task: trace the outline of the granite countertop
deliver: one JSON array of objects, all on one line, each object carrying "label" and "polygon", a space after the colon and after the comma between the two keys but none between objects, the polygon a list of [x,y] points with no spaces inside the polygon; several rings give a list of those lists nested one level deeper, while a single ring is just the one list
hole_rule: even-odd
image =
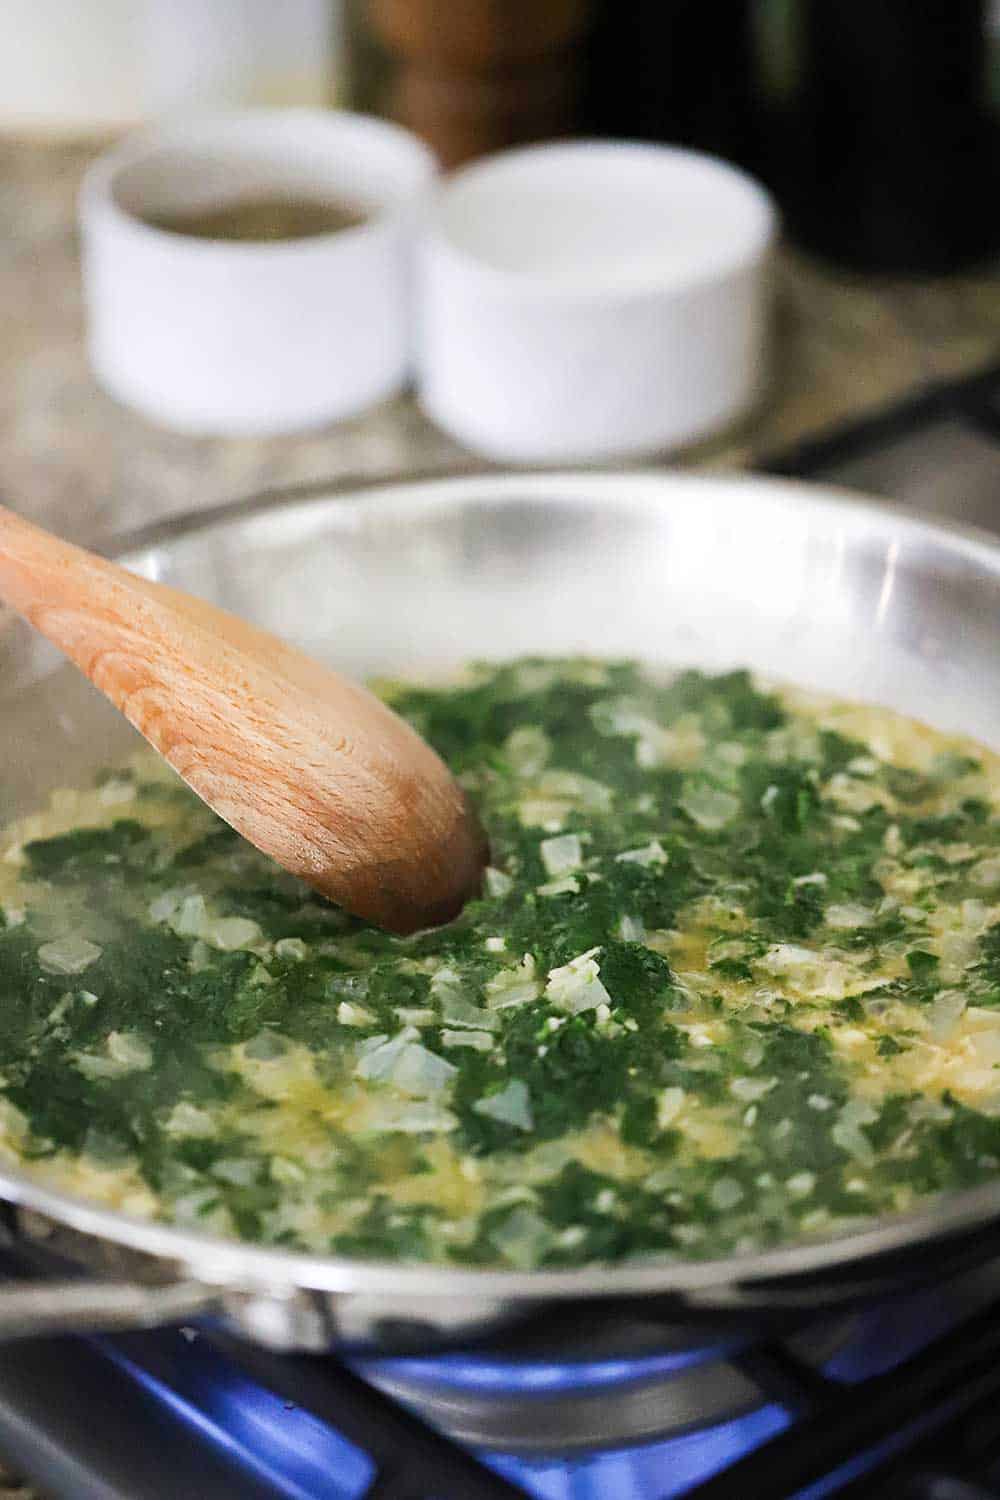
[{"label": "granite countertop", "polygon": [[[193,439],[162,431],[113,403],[95,385],[84,356],[74,197],[92,148],[0,142],[0,496],[12,506],[79,540],[106,535],[166,516],[275,487],[346,475],[392,473],[467,464],[469,456],[423,418],[412,397],[406,394],[350,422],[299,437],[262,440]],[[942,282],[879,282],[842,277],[786,250],[779,259],[773,385],[767,404],[746,422],[713,442],[664,459],[688,465],[738,467],[848,418],[897,400],[932,379],[969,371],[996,357],[1000,344],[1000,276],[978,276]]]},{"label": "granite countertop", "polygon": [[[110,401],[94,384],[84,354],[74,200],[89,148],[0,142],[0,499],[66,535],[82,540],[110,535],[166,516],[273,488],[347,475],[405,474],[418,469],[466,466],[469,456],[425,420],[409,394],[340,426],[294,438],[259,440],[190,439],[159,430]],[[970,372],[997,358],[1000,350],[1000,275],[981,275],[942,282],[865,280],[838,275],[786,250],[779,256],[773,385],[767,403],[739,427],[698,448],[663,458],[686,466],[736,468],[914,392],[931,381]],[[32,1500],[33,1493],[0,1469],[0,1495]]]}]

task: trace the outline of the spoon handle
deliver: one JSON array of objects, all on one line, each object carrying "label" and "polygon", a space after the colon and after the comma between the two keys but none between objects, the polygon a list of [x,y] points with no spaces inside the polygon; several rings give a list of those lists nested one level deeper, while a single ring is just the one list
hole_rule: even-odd
[{"label": "spoon handle", "polygon": [[324,667],[285,643],[202,600],[137,575],[63,541],[0,506],[0,597],[66,654],[112,702],[209,806],[257,847],[348,910],[401,933],[449,919],[478,887],[484,856],[483,837],[460,789],[440,759],[408,725],[365,689]]}]

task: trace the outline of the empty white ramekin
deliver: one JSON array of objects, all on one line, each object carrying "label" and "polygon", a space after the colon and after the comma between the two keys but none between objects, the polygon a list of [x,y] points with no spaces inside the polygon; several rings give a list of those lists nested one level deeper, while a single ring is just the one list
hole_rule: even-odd
[{"label": "empty white ramekin", "polygon": [[767,262],[777,223],[771,199],[750,177],[718,160],[683,149],[630,143],[586,141],[508,151],[463,169],[440,185],[430,209],[420,261],[421,329],[418,351],[419,398],[429,416],[466,446],[500,462],[588,460],[655,452],[703,436],[752,406],[764,386],[768,296]]},{"label": "empty white ramekin", "polygon": [[[89,351],[95,374],[112,395],[165,426],[197,434],[265,434],[307,428],[350,415],[396,391],[410,373],[413,350],[411,266],[415,217],[437,168],[431,152],[409,132],[375,118],[318,110],[259,110],[155,128],[130,139],[99,159],[87,173],[80,201]],[[359,205],[368,215],[362,224],[329,234],[274,243],[200,239],[149,226],[142,215],[198,210],[242,197],[273,194],[325,196]]]}]

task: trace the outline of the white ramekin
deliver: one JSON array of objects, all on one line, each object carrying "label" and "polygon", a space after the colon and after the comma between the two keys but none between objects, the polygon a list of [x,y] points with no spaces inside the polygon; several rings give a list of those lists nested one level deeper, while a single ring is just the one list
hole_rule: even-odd
[{"label": "white ramekin", "polygon": [[661,451],[707,434],[752,406],[763,390],[768,307],[767,257],[777,228],[770,197],[752,179],[721,161],[687,150],[634,143],[586,141],[508,151],[463,169],[441,184],[430,207],[420,260],[421,328],[418,356],[420,401],[428,415],[466,446],[500,462],[587,460]]},{"label": "white ramekin", "polygon": [[[415,218],[437,167],[430,151],[411,134],[375,118],[315,110],[262,110],[229,114],[145,131],[102,156],[87,172],[80,201],[89,350],[97,378],[111,394],[159,423],[191,433],[264,434],[306,428],[351,415],[397,390],[410,373],[413,350],[411,265]],[[143,215],[190,210],[266,193],[323,195],[357,204],[369,215],[360,225],[325,235],[273,243],[215,241],[164,231],[143,222]]]}]

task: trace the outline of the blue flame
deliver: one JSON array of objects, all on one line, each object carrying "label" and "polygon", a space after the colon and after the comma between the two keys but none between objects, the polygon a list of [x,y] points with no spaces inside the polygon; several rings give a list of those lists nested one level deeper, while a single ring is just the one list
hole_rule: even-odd
[{"label": "blue flame", "polygon": [[489,1455],[485,1461],[540,1500],[653,1500],[674,1500],[788,1426],[790,1418],[780,1407],[769,1405],[741,1418],[711,1428],[641,1447],[598,1453],[567,1461],[540,1463],[504,1456]]},{"label": "blue flame", "polygon": [[[188,1344],[175,1334],[179,1347],[161,1379],[162,1358],[155,1359],[156,1375],[143,1363],[141,1355],[134,1359],[114,1340],[98,1340],[101,1349],[157,1399],[197,1430],[199,1435],[287,1500],[358,1500],[372,1480],[375,1468],[367,1454],[308,1412],[295,1407],[243,1375],[201,1340]],[[157,1356],[162,1356],[164,1341],[171,1335],[150,1335],[146,1342],[158,1341]]]},{"label": "blue flame", "polygon": [[706,1346],[695,1349],[654,1356],[596,1361],[565,1360],[560,1362],[535,1360],[493,1359],[484,1356],[446,1355],[428,1359],[408,1358],[369,1360],[356,1365],[360,1371],[371,1375],[402,1376],[413,1382],[481,1391],[526,1392],[593,1389],[631,1382],[668,1377],[696,1365],[723,1357],[725,1346]]},{"label": "blue flame", "polygon": [[[103,1351],[212,1444],[288,1500],[359,1500],[374,1473],[369,1457],[327,1425],[248,1379],[200,1339],[188,1344],[177,1335],[160,1335],[130,1341],[129,1349],[140,1348],[134,1357],[113,1340],[100,1340]],[[789,1418],[778,1406],[766,1406],[745,1417],[706,1430],[637,1448],[540,1461],[505,1455],[482,1455],[482,1460],[541,1500],[671,1500],[787,1426]],[[605,1361],[570,1367],[535,1363],[519,1366],[449,1357],[443,1360],[379,1362],[384,1366],[418,1366],[432,1380],[468,1381],[489,1388],[540,1390],[605,1384],[675,1371],[711,1354],[700,1352],[638,1361]],[[156,1340],[156,1359],[144,1364],[140,1349]]]},{"label": "blue flame", "polygon": [[[359,1500],[373,1477],[373,1464],[365,1453],[326,1424],[245,1377],[235,1365],[198,1338],[188,1344],[180,1334],[161,1333],[96,1341],[105,1354],[227,1457],[287,1500]],[[793,1418],[781,1405],[767,1404],[744,1416],[708,1428],[637,1447],[540,1460],[511,1455],[483,1454],[482,1459],[538,1500],[675,1500],[789,1426]],[[561,1362],[453,1355],[430,1359],[379,1360],[360,1365],[361,1373],[404,1375],[412,1382],[484,1392],[545,1396],[566,1389],[604,1390],[637,1381],[664,1379],[702,1361],[725,1358],[727,1349],[718,1345],[638,1359]],[[880,1307],[858,1322],[854,1339],[828,1363],[827,1373],[850,1383],[891,1368],[949,1326],[957,1310],[945,1298],[923,1296]],[[799,1500],[820,1500],[869,1467],[906,1438],[905,1430],[880,1449],[855,1457],[847,1467],[809,1489]]]}]

